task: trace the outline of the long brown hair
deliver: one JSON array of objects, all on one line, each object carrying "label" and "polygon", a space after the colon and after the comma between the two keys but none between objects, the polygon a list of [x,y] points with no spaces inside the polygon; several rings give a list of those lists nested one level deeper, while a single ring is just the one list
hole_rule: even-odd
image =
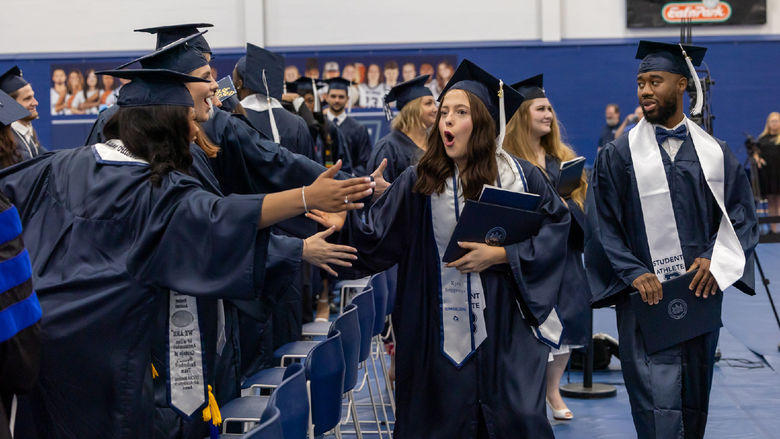
[{"label": "long brown hair", "polygon": [[[496,147],[495,140],[495,123],[484,104],[470,92],[463,90],[466,94],[469,102],[473,129],[467,145],[467,166],[459,173],[464,199],[474,200],[478,198],[484,184],[494,184],[498,174],[498,169],[495,156]],[[434,193],[440,194],[444,191],[446,179],[454,175],[455,163],[447,154],[438,128],[441,117],[441,106],[437,113],[436,120],[428,137],[428,147],[417,166],[417,181],[414,187],[414,191],[426,195]]]},{"label": "long brown hair", "polygon": [[16,140],[10,125],[0,125],[0,168],[5,168],[21,161],[21,157],[17,149]]},{"label": "long brown hair", "polygon": [[[220,148],[212,142],[199,122],[193,122],[198,124],[198,129],[194,141],[204,152],[208,158],[215,158],[220,150]],[[222,111],[214,109],[213,111]]]},{"label": "long brown hair", "polygon": [[104,128],[104,136],[108,139],[120,139],[126,148],[136,156],[149,162],[151,170],[150,180],[154,186],[160,186],[163,176],[174,170],[189,174],[192,163],[192,157],[189,150],[190,122],[190,108],[181,106],[162,106],[153,106],[120,107],[116,113],[111,117]]},{"label": "long brown hair", "polygon": [[[546,169],[537,161],[537,154],[530,141],[531,137],[531,108],[535,99],[531,99],[523,102],[508,124],[503,146],[506,151],[518,157],[526,160],[538,167],[546,174]],[[540,139],[541,145],[545,152],[562,162],[576,158],[577,156],[573,149],[563,142],[556,113],[553,108],[552,113],[551,131]],[[584,210],[584,202],[587,189],[587,179],[585,171],[583,171],[578,188],[571,194],[571,198],[580,208]]]}]

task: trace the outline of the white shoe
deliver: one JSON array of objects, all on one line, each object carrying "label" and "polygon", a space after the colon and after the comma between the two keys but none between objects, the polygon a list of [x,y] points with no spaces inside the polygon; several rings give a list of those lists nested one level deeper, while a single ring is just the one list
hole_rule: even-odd
[{"label": "white shoe", "polygon": [[552,405],[548,399],[546,399],[546,403],[550,408],[553,414],[553,418],[557,420],[573,420],[573,413],[567,408],[559,410],[556,410]]}]

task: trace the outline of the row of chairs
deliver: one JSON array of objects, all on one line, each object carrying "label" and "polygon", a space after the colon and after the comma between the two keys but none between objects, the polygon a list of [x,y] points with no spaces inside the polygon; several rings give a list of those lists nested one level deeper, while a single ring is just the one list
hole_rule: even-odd
[{"label": "row of chairs", "polygon": [[[345,293],[341,302],[350,302],[332,323],[320,322],[304,325],[302,332],[307,337],[328,337],[321,341],[307,340],[287,343],[273,353],[281,366],[260,371],[243,383],[242,397],[229,402],[221,408],[223,420],[222,438],[275,438],[296,439],[311,438],[332,432],[340,439],[342,422],[341,415],[343,398],[347,397],[347,424],[351,416],[355,436],[362,439],[361,422],[376,424],[376,430],[364,432],[377,434],[383,439],[382,419],[389,439],[392,435],[390,426],[392,421],[386,412],[389,407],[394,418],[395,406],[392,387],[389,381],[381,337],[394,300],[395,273],[382,272],[371,277],[361,291],[348,301]],[[359,389],[367,384],[374,416],[374,421],[359,421],[354,395],[360,369],[364,372]],[[376,367],[377,358],[381,366],[389,402],[385,402]],[[375,400],[367,365],[370,358],[373,367],[375,384],[380,401]],[[233,429],[239,431],[238,435],[229,433]],[[271,390],[270,396],[261,395]],[[380,421],[380,411],[384,414]]]}]

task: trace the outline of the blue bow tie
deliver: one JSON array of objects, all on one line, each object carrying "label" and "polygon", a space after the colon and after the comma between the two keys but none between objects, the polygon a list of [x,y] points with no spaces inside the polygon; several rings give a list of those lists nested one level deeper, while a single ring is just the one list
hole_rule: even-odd
[{"label": "blue bow tie", "polygon": [[687,126],[684,124],[673,130],[667,130],[661,127],[655,127],[656,138],[659,145],[663,144],[666,139],[671,137],[679,139],[683,141],[685,140],[688,134]]}]

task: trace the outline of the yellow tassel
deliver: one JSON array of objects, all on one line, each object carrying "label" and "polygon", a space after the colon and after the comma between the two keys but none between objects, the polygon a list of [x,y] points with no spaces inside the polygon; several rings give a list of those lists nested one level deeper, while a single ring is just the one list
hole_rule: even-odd
[{"label": "yellow tassel", "polygon": [[154,364],[150,363],[152,371],[152,375],[153,379],[155,379],[159,377],[159,375],[155,368]]},{"label": "yellow tassel", "polygon": [[221,425],[222,421],[221,414],[218,405],[214,396],[212,392],[212,387],[210,384],[208,387],[208,405],[203,411],[203,419],[205,422],[212,421],[213,425],[217,426]]}]

